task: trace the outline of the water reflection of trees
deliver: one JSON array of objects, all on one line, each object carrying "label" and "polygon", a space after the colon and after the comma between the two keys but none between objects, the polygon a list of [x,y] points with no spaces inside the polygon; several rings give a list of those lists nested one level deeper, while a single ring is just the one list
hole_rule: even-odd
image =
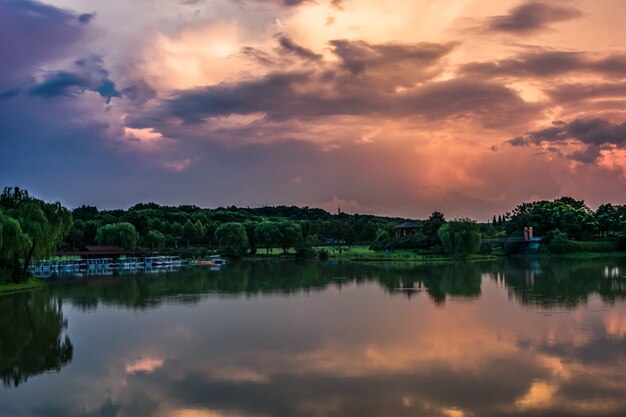
[{"label": "water reflection of trees", "polygon": [[378,283],[392,294],[410,295],[412,286],[416,291],[424,289],[435,302],[442,303],[449,297],[475,297],[480,295],[481,270],[476,264],[464,263],[431,266],[409,267],[357,264],[338,262],[242,262],[229,265],[219,271],[198,268],[157,275],[142,275],[114,278],[106,278],[53,283],[50,290],[54,296],[69,300],[76,305],[85,309],[95,308],[99,303],[106,305],[120,305],[135,309],[151,308],[166,303],[194,304],[209,294],[228,296],[250,296],[281,293],[285,294],[320,291],[329,287],[340,288],[347,285],[367,283]]},{"label": "water reflection of trees", "polygon": [[63,315],[60,301],[50,298],[47,291],[43,291],[0,297],[0,376],[5,386],[17,386],[27,381],[29,377],[50,371],[58,371],[72,360],[73,346],[67,335],[63,335],[67,323]]},{"label": "water reflection of trees", "polygon": [[435,303],[440,304],[445,302],[448,297],[459,298],[472,298],[479,297],[481,293],[481,268],[479,264],[470,262],[439,264],[385,268],[377,273],[377,281],[392,294],[403,293],[410,297],[414,288],[424,290]]},{"label": "water reflection of trees", "polygon": [[[192,304],[209,295],[230,296],[252,296],[265,294],[310,292],[364,283],[376,283],[393,295],[411,297],[424,291],[434,303],[440,304],[451,298],[480,298],[483,276],[503,282],[514,297],[524,304],[549,307],[554,306],[572,307],[585,302],[591,294],[598,294],[606,302],[623,299],[626,295],[626,281],[622,277],[626,263],[619,258],[578,260],[564,259],[538,260],[519,258],[507,258],[488,262],[465,262],[423,265],[407,264],[360,264],[337,262],[243,262],[229,265],[219,271],[197,268],[166,274],[94,279],[68,283],[56,283],[51,286],[51,293],[58,298],[68,299],[76,305],[86,309],[95,308],[98,304],[117,305],[135,309],[151,308],[166,303]],[[608,277],[602,274],[607,262],[622,273]]]},{"label": "water reflection of trees", "polygon": [[[495,280],[503,281],[511,294],[524,305],[534,305],[547,308],[559,307],[566,308],[574,308],[582,303],[586,303],[591,295],[598,294],[604,302],[611,303],[626,298],[626,280],[624,276],[626,269],[626,259],[613,257],[584,259],[567,259],[561,258],[544,260],[517,258],[507,258],[497,271],[491,271],[490,276]],[[607,269],[618,273],[606,274]]]}]

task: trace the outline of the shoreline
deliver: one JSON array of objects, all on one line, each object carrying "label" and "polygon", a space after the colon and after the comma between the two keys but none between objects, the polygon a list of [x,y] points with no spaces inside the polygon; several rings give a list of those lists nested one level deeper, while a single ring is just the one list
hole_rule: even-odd
[{"label": "shoreline", "polygon": [[41,280],[30,277],[26,282],[20,283],[0,283],[0,296],[14,294],[18,293],[31,291],[45,287],[45,282]]}]

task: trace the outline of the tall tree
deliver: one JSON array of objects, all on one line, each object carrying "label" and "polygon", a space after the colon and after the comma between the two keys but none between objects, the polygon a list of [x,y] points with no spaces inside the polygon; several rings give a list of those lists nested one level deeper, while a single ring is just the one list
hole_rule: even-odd
[{"label": "tall tree", "polygon": [[445,251],[450,255],[459,256],[465,256],[475,253],[479,250],[481,241],[479,226],[474,222],[468,219],[462,219],[448,222],[439,229],[438,234]]},{"label": "tall tree", "polygon": [[280,232],[280,246],[283,250],[285,252],[290,248],[300,244],[303,240],[302,232],[300,226],[296,223],[292,221],[285,220],[278,223],[278,228]]},{"label": "tall tree", "polygon": [[266,253],[269,254],[271,248],[278,245],[280,240],[280,231],[278,227],[277,223],[268,221],[263,221],[256,224],[254,234],[256,242],[266,248]]},{"label": "tall tree", "polygon": [[240,257],[244,255],[248,244],[245,228],[239,223],[233,222],[228,222],[219,226],[216,230],[215,234],[220,246],[223,250],[224,255],[235,257]]},{"label": "tall tree", "polygon": [[162,249],[165,247],[166,239],[164,235],[160,232],[155,230],[150,230],[145,236],[143,240],[145,246],[153,250],[158,249]]},{"label": "tall tree", "polygon": [[[47,203],[29,196],[27,192],[18,188],[6,187],[0,196],[0,206],[3,210],[5,216],[9,216],[18,221],[22,232],[26,234],[30,241],[27,249],[13,260],[13,281],[25,281],[28,277],[28,267],[32,260],[45,258],[53,254],[64,237],[69,233],[72,223],[71,213],[59,203]],[[17,266],[21,261],[21,273],[16,275]]]},{"label": "tall tree", "polygon": [[132,224],[125,222],[110,224],[102,226],[98,229],[96,239],[99,245],[108,245],[119,246],[125,249],[130,250],[136,248],[139,236],[135,228]]},{"label": "tall tree", "polygon": [[188,247],[189,247],[191,242],[194,241],[197,235],[197,230],[193,223],[192,224],[191,220],[187,220],[183,226],[182,235],[183,238],[186,242]]},{"label": "tall tree", "polygon": [[446,223],[445,217],[443,213],[438,211],[434,211],[430,216],[424,223],[424,228],[423,226],[422,233],[427,237],[427,246],[429,247],[438,246],[440,242],[438,234],[439,229]]}]

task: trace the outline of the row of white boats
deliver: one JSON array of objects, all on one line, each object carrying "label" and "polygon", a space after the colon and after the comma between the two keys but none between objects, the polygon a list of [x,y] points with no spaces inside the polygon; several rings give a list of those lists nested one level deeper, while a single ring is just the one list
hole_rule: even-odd
[{"label": "row of white boats", "polygon": [[[68,277],[123,275],[142,272],[153,273],[175,271],[183,267],[194,266],[196,262],[185,259],[181,259],[177,256],[151,256],[147,257],[95,258],[44,260],[34,262],[29,267],[29,271],[37,278],[48,278],[57,276]],[[217,269],[225,263],[221,258],[214,257],[197,265],[206,265],[213,269]]]}]

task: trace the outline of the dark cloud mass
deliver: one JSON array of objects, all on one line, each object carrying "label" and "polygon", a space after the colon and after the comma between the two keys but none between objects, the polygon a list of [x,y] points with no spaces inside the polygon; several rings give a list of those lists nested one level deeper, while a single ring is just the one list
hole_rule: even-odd
[{"label": "dark cloud mass", "polygon": [[301,58],[314,61],[318,61],[322,58],[321,55],[315,53],[309,49],[297,44],[288,37],[284,35],[280,35],[278,38],[279,43],[282,50],[288,53],[294,54]]},{"label": "dark cloud mass", "polygon": [[109,102],[114,97],[120,97],[120,93],[116,88],[114,82],[110,80],[108,71],[103,67],[103,63],[101,58],[97,56],[93,56],[76,62],[77,72],[59,71],[53,72],[47,75],[43,81],[29,90],[29,95],[49,98],[59,96],[70,96],[74,94],[81,93],[87,90],[95,91]]},{"label": "dark cloud mass", "polygon": [[508,141],[513,146],[541,145],[545,143],[554,143],[560,145],[566,145],[571,140],[582,146],[582,150],[577,150],[565,156],[571,159],[586,163],[595,163],[601,156],[601,151],[617,148],[626,150],[626,122],[618,124],[602,119],[594,118],[592,119],[576,119],[568,123],[558,122],[552,127],[527,133],[527,134]]},{"label": "dark cloud mass", "polygon": [[617,54],[601,57],[589,53],[557,51],[541,51],[524,53],[512,58],[503,59],[492,62],[475,62],[462,65],[459,70],[460,74],[484,78],[503,77],[531,77],[541,79],[550,76],[557,76],[574,73],[587,73],[601,75],[621,79],[626,79],[626,55]]},{"label": "dark cloud mass", "polygon": [[516,34],[526,34],[542,30],[547,29],[551,23],[562,22],[582,17],[582,12],[576,8],[571,6],[554,4],[556,2],[530,2],[511,9],[507,15],[491,17],[488,21],[485,29],[492,31]]},{"label": "dark cloud mass", "polygon": [[83,24],[87,24],[91,22],[95,17],[95,13],[85,13],[78,16],[78,18],[79,22]]},{"label": "dark cloud mass", "polygon": [[[157,114],[135,117],[134,122],[142,128],[169,116],[174,116],[188,123],[197,123],[208,117],[238,114],[265,113],[268,119],[278,121],[342,115],[381,117],[412,117],[436,120],[465,117],[479,120],[485,126],[494,127],[521,122],[538,113],[539,108],[522,100],[515,91],[498,84],[466,80],[452,80],[430,83],[399,93],[377,90],[366,83],[350,82],[345,75],[326,72],[320,74],[302,72],[298,73],[273,73],[261,79],[233,84],[224,84],[182,92],[173,98],[163,102]],[[127,119],[133,123],[133,118]]]},{"label": "dark cloud mass", "polygon": [[50,59],[66,56],[80,39],[84,26],[80,21],[80,17],[68,11],[31,0],[12,1],[8,0],[0,0],[0,61],[2,68],[0,72],[0,93],[11,84],[26,77],[40,64]]},{"label": "dark cloud mass", "polygon": [[[445,2],[318,0],[202,0],[89,2],[55,2],[73,6],[73,10],[53,6],[42,0],[0,0],[0,176],[6,185],[20,185],[45,198],[115,207],[146,200],[207,205],[300,203],[332,208],[339,199],[365,211],[406,215],[429,214],[435,207],[461,215],[482,215],[485,207],[505,209],[531,196],[553,197],[567,186],[580,194],[597,192],[593,179],[622,185],[622,167],[626,113],[626,56],[618,11],[612,5],[620,1],[481,0],[467,7],[451,7]],[[527,35],[542,32],[523,44],[500,34]],[[449,28],[469,20],[473,28],[460,35]],[[581,17],[564,31],[551,31],[552,26]],[[553,118],[567,121],[541,130]],[[477,23],[473,13],[493,16]],[[581,171],[575,181],[570,166]],[[589,164],[571,164],[572,158]]]},{"label": "dark cloud mass", "polygon": [[432,43],[403,44],[399,43],[372,44],[363,41],[334,40],[330,42],[334,52],[341,61],[342,66],[354,74],[382,68],[387,70],[396,65],[408,64],[417,69],[421,67],[428,67],[436,64],[439,60],[452,51],[457,44],[453,43],[440,44]]},{"label": "dark cloud mass", "polygon": [[[500,84],[467,79],[455,79],[414,85],[419,81],[427,80],[437,73],[434,69],[444,56],[454,48],[455,44],[373,44],[341,40],[331,42],[339,61],[338,65],[327,65],[318,70],[271,73],[263,78],[194,89],[180,92],[170,99],[161,102],[157,114],[139,114],[127,119],[141,128],[172,115],[188,123],[197,123],[208,117],[238,114],[264,113],[268,119],[278,121],[342,115],[354,116],[409,117],[434,119],[465,118],[477,119],[485,126],[493,127],[520,122],[537,113],[539,108],[522,100],[516,92]],[[281,46],[305,60],[316,59],[317,55],[294,44],[287,38],[280,38]]]},{"label": "dark cloud mass", "polygon": [[626,82],[622,82],[612,83],[605,82],[596,84],[584,83],[579,83],[561,84],[546,91],[549,96],[556,102],[563,103],[602,98],[617,98],[626,97]]}]

